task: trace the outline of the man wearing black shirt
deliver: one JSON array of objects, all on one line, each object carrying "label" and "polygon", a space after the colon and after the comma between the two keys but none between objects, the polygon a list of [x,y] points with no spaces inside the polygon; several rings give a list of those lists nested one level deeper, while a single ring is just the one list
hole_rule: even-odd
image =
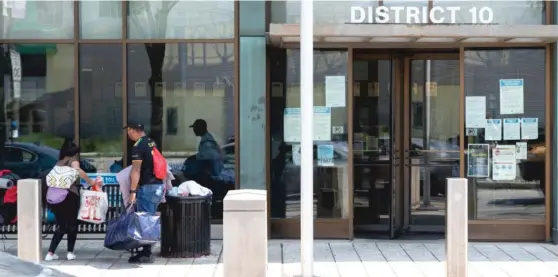
[{"label": "man wearing black shirt", "polygon": [[[163,195],[163,181],[155,177],[152,152],[152,148],[155,147],[155,142],[145,134],[144,125],[130,122],[125,128],[130,139],[135,142],[131,150],[132,163],[130,195],[130,203],[135,203],[136,207],[135,210],[139,212],[156,213],[158,204],[161,202]],[[129,260],[130,263],[151,263],[154,261],[152,255],[151,246],[144,246],[142,250],[136,255],[132,256]]]}]

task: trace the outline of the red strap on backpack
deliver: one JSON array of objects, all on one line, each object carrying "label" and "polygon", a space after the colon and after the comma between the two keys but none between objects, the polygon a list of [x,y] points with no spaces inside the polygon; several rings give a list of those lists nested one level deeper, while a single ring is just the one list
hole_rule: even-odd
[{"label": "red strap on backpack", "polygon": [[165,159],[160,152],[156,147],[152,147],[153,164],[153,168],[155,177],[162,180],[167,178],[167,164]]}]

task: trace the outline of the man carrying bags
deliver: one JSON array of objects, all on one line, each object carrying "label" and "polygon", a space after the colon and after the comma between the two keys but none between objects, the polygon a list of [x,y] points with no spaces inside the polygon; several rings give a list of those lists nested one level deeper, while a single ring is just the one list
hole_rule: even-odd
[{"label": "man carrying bags", "polygon": [[[129,204],[135,205],[135,212],[145,212],[151,214],[156,214],[157,208],[163,197],[164,191],[163,180],[167,173],[165,160],[157,149],[154,141],[145,134],[144,125],[130,122],[125,128],[130,139],[135,142],[131,151],[132,163],[132,169],[130,177],[131,181]],[[142,247],[141,251],[129,259],[129,263],[153,263],[154,260],[152,256],[151,245],[147,245]]]}]

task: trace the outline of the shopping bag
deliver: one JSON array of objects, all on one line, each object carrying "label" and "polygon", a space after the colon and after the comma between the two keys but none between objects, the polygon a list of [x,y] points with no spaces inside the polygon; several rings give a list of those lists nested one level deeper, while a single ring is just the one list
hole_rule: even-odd
[{"label": "shopping bag", "polygon": [[160,216],[143,212],[136,212],[132,208],[130,212],[126,212],[129,207],[126,207],[119,218],[109,221],[104,242],[104,247],[113,250],[130,250],[148,245],[152,245],[160,241],[161,232],[160,221]]},{"label": "shopping bag", "polygon": [[80,209],[78,215],[78,220],[91,223],[97,224],[104,223],[106,219],[106,215],[108,210],[108,198],[106,193],[98,191],[89,190],[85,190],[81,192],[80,201]]}]

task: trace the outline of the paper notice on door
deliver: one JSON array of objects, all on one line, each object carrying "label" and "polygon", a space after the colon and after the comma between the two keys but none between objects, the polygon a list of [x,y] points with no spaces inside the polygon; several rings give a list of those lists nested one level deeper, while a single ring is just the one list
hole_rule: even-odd
[{"label": "paper notice on door", "polygon": [[[330,141],[332,128],[331,123],[331,107],[314,107],[313,120],[313,137],[314,141]],[[284,142],[296,143],[300,142],[301,129],[300,114],[300,108],[285,108],[283,120],[284,128]]]},{"label": "paper notice on door", "polygon": [[291,142],[300,142],[300,108],[286,108],[284,111],[284,116],[283,120],[284,128],[284,141],[288,143]]},{"label": "paper notice on door", "polygon": [[526,140],[531,140],[538,139],[538,118],[522,118],[521,121],[521,139]]},{"label": "paper notice on door", "polygon": [[313,133],[313,137],[315,141],[331,141],[331,133],[332,129],[331,124],[331,107],[314,107]]},{"label": "paper notice on door", "polygon": [[520,114],[524,113],[524,79],[499,79],[500,101],[500,114]]},{"label": "paper notice on door", "polygon": [[465,110],[466,116],[466,128],[484,128],[486,124],[486,96],[470,96],[466,97],[466,101],[465,105],[466,111]]},{"label": "paper notice on door", "polygon": [[502,120],[500,119],[487,119],[486,121],[485,136],[485,140],[490,141],[498,141],[502,140]]},{"label": "paper notice on door", "polygon": [[490,150],[489,144],[469,144],[467,154],[468,152],[467,164],[468,168],[467,169],[467,177],[485,178],[489,177],[489,148]]},{"label": "paper notice on door", "polygon": [[527,151],[528,153],[527,146],[527,142],[517,142],[516,145],[516,159],[519,160],[523,160],[527,159]]},{"label": "paper notice on door", "polygon": [[346,80],[345,76],[325,76],[325,84],[326,106],[329,107],[345,107],[346,103]]},{"label": "paper notice on door", "polygon": [[505,119],[504,120],[503,126],[504,132],[503,130],[504,136],[504,140],[519,140],[520,138],[520,122],[519,118],[507,118]]},{"label": "paper notice on door", "polygon": [[317,148],[317,152],[318,166],[334,166],[334,145],[320,144]]},{"label": "paper notice on door", "polygon": [[493,150],[493,180],[515,180],[516,176],[516,170],[517,166],[516,157],[516,145],[497,145]]}]

